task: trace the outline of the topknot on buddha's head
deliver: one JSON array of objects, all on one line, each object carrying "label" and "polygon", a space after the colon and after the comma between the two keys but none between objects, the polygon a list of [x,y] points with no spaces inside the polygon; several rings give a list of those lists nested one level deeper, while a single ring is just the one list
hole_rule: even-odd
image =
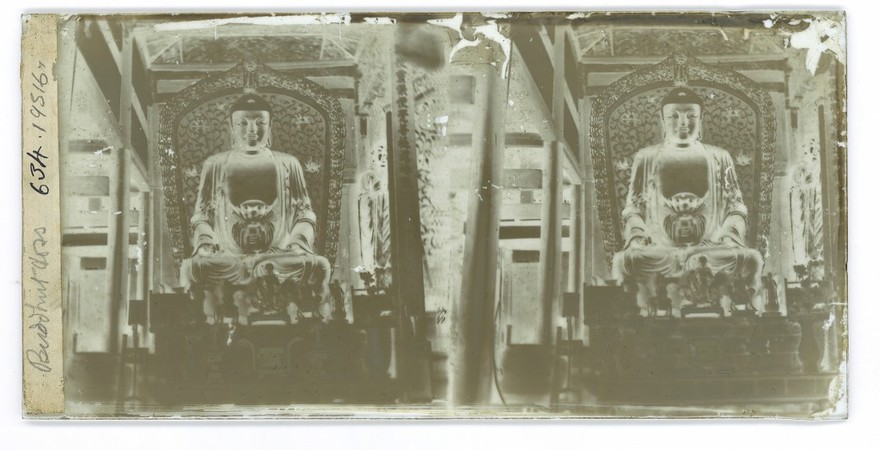
[{"label": "topknot on buddha's head", "polygon": [[695,104],[702,107],[703,103],[702,98],[694,91],[688,88],[682,87],[678,87],[671,90],[661,101],[661,107],[670,104]]},{"label": "topknot on buddha's head", "polygon": [[230,107],[229,113],[231,114],[237,111],[266,111],[272,113],[271,105],[261,96],[254,94],[245,94],[238,98]]}]

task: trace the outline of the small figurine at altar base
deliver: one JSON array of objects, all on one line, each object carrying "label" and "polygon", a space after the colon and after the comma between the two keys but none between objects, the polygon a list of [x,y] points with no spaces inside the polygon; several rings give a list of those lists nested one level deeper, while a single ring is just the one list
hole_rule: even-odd
[{"label": "small figurine at altar base", "polygon": [[239,307],[236,303],[235,294],[238,289],[227,282],[223,289],[222,303],[215,308],[216,312],[216,316],[215,323],[231,322],[233,324],[238,324],[240,321],[240,311]]},{"label": "small figurine at altar base", "polygon": [[734,279],[732,282],[731,300],[733,301],[732,315],[749,316],[755,315],[757,311],[753,303],[753,300],[755,296],[755,290],[742,279]]},{"label": "small figurine at altar base", "polygon": [[203,323],[210,318],[211,320],[215,319],[213,307],[209,308],[209,306],[206,302],[205,294],[204,290],[196,286],[191,289],[189,293],[189,297],[191,302],[191,306],[189,309],[193,313],[188,315],[190,319],[198,323]]},{"label": "small figurine at altar base", "polygon": [[301,286],[295,283],[291,280],[288,280],[280,284],[280,296],[285,307],[285,311],[288,316],[289,323],[297,323],[303,316],[301,308],[302,302],[300,298],[301,294]]},{"label": "small figurine at altar base", "polygon": [[778,299],[778,286],[773,276],[773,274],[768,272],[768,273],[764,278],[764,286],[766,290],[766,302],[762,316],[769,317],[777,317],[783,315],[780,311],[780,305]]},{"label": "small figurine at altar base", "polygon": [[729,317],[733,315],[733,311],[735,308],[731,295],[730,289],[728,284],[720,286],[719,293],[719,305],[722,309],[725,317]]},{"label": "small figurine at altar base", "polygon": [[649,305],[648,316],[658,316],[660,310],[664,311],[664,317],[671,317],[672,311],[672,305],[668,293],[668,283],[664,280],[659,280],[657,288],[657,295],[651,298]]},{"label": "small figurine at altar base", "polygon": [[264,313],[282,311],[281,298],[281,284],[274,272],[274,268],[272,264],[266,264],[266,274],[257,279],[257,300],[256,305],[259,310]]},{"label": "small figurine at altar base", "polygon": [[334,280],[330,287],[330,292],[333,299],[333,310],[331,316],[334,321],[346,321],[347,317],[347,313],[345,307],[345,292],[340,284],[339,280]]}]

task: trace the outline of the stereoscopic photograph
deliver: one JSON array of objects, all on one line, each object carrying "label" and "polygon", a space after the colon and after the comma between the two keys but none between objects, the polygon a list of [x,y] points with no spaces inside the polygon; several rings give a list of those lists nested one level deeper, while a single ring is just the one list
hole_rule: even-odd
[{"label": "stereoscopic photograph", "polygon": [[23,338],[24,414],[30,417],[119,418],[514,418],[767,417],[840,420],[847,417],[846,92],[845,14],[841,11],[764,13],[637,12],[493,13],[27,15],[22,18],[23,231]]}]

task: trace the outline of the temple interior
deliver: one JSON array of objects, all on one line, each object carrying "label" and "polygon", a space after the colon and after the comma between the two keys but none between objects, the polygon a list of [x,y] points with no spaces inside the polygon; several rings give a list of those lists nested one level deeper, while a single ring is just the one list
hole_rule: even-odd
[{"label": "temple interior", "polygon": [[[501,17],[449,14],[425,16],[296,18],[265,22],[221,18],[207,25],[197,17],[86,16],[69,22],[61,44],[61,98],[65,359],[68,411],[98,415],[166,411],[215,405],[426,405],[441,409],[478,406],[595,415],[631,414],[640,406],[666,407],[670,415],[765,404],[774,411],[811,412],[826,408],[844,356],[841,334],[846,288],[841,102],[844,67],[830,54],[808,55],[750,16],[719,22],[628,14],[567,20],[564,15]],[[699,105],[690,125],[667,125],[667,105]],[[663,146],[677,138],[685,149],[668,158]],[[817,24],[792,22],[791,33]]]}]

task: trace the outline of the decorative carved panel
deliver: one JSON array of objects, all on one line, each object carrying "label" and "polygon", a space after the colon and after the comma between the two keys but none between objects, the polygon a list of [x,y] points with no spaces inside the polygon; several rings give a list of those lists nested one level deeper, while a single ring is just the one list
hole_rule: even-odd
[{"label": "decorative carved panel", "polygon": [[447,110],[446,100],[447,94],[446,77],[442,74],[411,68],[415,102],[415,135],[418,158],[419,196],[422,241],[427,258],[433,257],[436,251],[445,247],[447,238],[441,231],[445,229],[448,215],[438,204],[436,199],[439,194],[434,182],[433,162],[445,143],[444,123],[438,122],[438,118]]},{"label": "decorative carved panel", "polygon": [[183,37],[178,45],[170,45],[157,57],[155,62],[161,64],[207,64],[232,63],[256,56],[264,63],[295,61],[339,60],[351,58],[347,52],[331,43],[327,43],[323,37],[318,35],[299,35],[295,36],[248,36],[220,37]]},{"label": "decorative carved panel", "polygon": [[601,58],[616,57],[646,57],[667,55],[675,49],[685,49],[695,55],[710,55],[719,56],[761,54],[782,54],[778,36],[771,33],[753,32],[749,34],[713,27],[699,29],[643,28],[598,27],[589,25],[574,29],[584,56]]}]

